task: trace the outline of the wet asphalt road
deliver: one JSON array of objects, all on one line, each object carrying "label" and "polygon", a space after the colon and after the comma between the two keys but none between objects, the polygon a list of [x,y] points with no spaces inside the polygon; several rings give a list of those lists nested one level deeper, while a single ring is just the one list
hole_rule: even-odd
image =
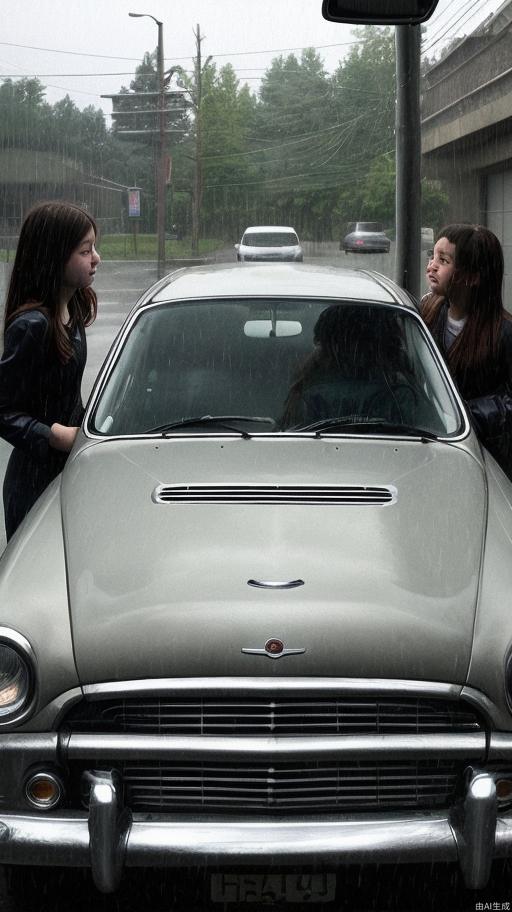
[{"label": "wet asphalt road", "polygon": [[[217,909],[221,912],[239,912],[243,908],[257,912],[267,909],[301,912],[312,909],[341,912],[476,912],[487,909],[512,910],[512,871],[502,865],[495,866],[490,884],[485,890],[475,893],[464,889],[456,866],[415,865],[400,869],[396,866],[349,868],[339,874],[336,901],[325,906],[249,904],[242,906],[209,902],[209,879],[202,869],[184,873],[158,872],[128,873],[118,894],[110,897],[99,895],[86,875],[48,871],[43,886],[30,887],[30,877],[16,878],[16,890],[8,890],[5,877],[0,869],[0,912],[137,912],[204,912]],[[95,285],[99,300],[98,320],[88,331],[88,363],[83,382],[84,400],[88,396],[99,368],[120,325],[142,291],[156,280],[155,263],[123,262],[102,263]],[[351,256],[340,255],[333,243],[306,249],[306,260],[314,253],[331,265],[356,265],[393,275],[393,255]],[[0,478],[5,470],[9,447],[0,441]],[[235,259],[230,248],[219,254],[219,261]],[[3,301],[6,273],[0,273],[0,294]],[[3,546],[3,526],[0,532],[0,551]]]}]

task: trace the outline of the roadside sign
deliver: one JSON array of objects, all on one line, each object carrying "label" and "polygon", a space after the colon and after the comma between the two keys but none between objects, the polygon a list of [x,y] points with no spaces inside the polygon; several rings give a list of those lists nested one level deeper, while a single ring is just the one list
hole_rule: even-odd
[{"label": "roadside sign", "polygon": [[128,217],[140,217],[140,189],[136,188],[128,188]]}]

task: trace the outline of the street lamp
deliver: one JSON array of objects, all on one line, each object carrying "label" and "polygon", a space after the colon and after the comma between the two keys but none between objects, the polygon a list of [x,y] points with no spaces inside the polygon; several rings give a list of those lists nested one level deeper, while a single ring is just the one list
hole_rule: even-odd
[{"label": "street lamp", "polygon": [[158,252],[158,264],[157,269],[158,279],[165,273],[165,206],[166,184],[166,144],[165,121],[165,94],[164,71],[163,34],[163,23],[150,14],[144,14],[129,12],[129,16],[135,18],[151,18],[157,24],[158,30],[157,61],[158,87],[159,137],[159,155],[157,168],[156,191],[157,234]]}]

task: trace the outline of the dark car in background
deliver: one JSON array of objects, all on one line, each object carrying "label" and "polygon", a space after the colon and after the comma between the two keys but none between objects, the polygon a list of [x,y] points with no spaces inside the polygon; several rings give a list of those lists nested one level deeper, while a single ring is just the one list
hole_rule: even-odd
[{"label": "dark car in background", "polygon": [[352,222],[347,225],[347,233],[344,238],[340,241],[340,250],[344,250],[347,255],[349,252],[358,253],[369,253],[380,252],[389,253],[390,249],[390,239],[385,235],[381,222],[364,222]]}]

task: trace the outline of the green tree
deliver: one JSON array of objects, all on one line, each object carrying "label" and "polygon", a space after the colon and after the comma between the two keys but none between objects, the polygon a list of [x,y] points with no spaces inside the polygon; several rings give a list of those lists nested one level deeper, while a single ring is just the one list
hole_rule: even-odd
[{"label": "green tree", "polygon": [[41,82],[35,78],[23,78],[16,81],[7,78],[0,87],[0,140],[4,148],[13,147],[43,149],[48,141],[50,130],[51,107],[44,101],[45,90]]},{"label": "green tree", "polygon": [[[395,156],[388,152],[380,158],[374,161],[366,182],[362,199],[362,218],[374,218],[389,226],[395,223],[395,199],[396,177]],[[449,199],[438,182],[423,178],[421,182],[421,219],[423,225],[432,227],[436,230],[441,227],[444,222],[448,207]]]},{"label": "green tree", "polygon": [[313,48],[302,51],[300,59],[293,55],[274,59],[262,82],[255,114],[256,148],[260,150],[255,162],[258,166],[260,180],[258,187],[259,200],[254,202],[261,213],[261,221],[276,221],[294,224],[301,234],[316,236],[327,231],[332,209],[332,193],[326,186],[323,168],[335,154],[340,132],[337,124],[333,127],[331,82],[325,71],[321,57]]},{"label": "green tree", "polygon": [[382,222],[386,225],[393,225],[395,221],[395,206],[396,174],[395,157],[394,153],[385,153],[373,161],[364,185],[361,202],[361,219],[374,219]]},{"label": "green tree", "polygon": [[379,204],[385,211],[390,209],[391,171],[390,162],[394,160],[395,106],[395,54],[394,33],[392,29],[366,25],[363,29],[354,29],[354,35],[359,39],[345,59],[341,61],[332,78],[334,111],[337,121],[345,123],[345,131],[340,148],[338,171],[340,182],[336,203],[336,210],[340,230],[344,231],[346,221],[362,218],[377,218],[374,212],[371,192],[365,190],[368,180],[377,187],[384,180],[382,191],[387,199],[379,198]]},{"label": "green tree", "polygon": [[208,233],[219,231],[227,238],[238,237],[245,221],[244,215],[245,185],[258,175],[252,164],[248,139],[256,102],[245,84],[242,88],[230,63],[222,67],[218,73],[215,65],[210,63],[204,70],[203,80],[202,127],[202,168],[204,189],[203,213],[203,229]]},{"label": "green tree", "polygon": [[438,182],[424,178],[422,181],[422,204],[421,208],[422,216],[422,224],[434,228],[434,235],[445,223],[449,205],[449,197]]}]

